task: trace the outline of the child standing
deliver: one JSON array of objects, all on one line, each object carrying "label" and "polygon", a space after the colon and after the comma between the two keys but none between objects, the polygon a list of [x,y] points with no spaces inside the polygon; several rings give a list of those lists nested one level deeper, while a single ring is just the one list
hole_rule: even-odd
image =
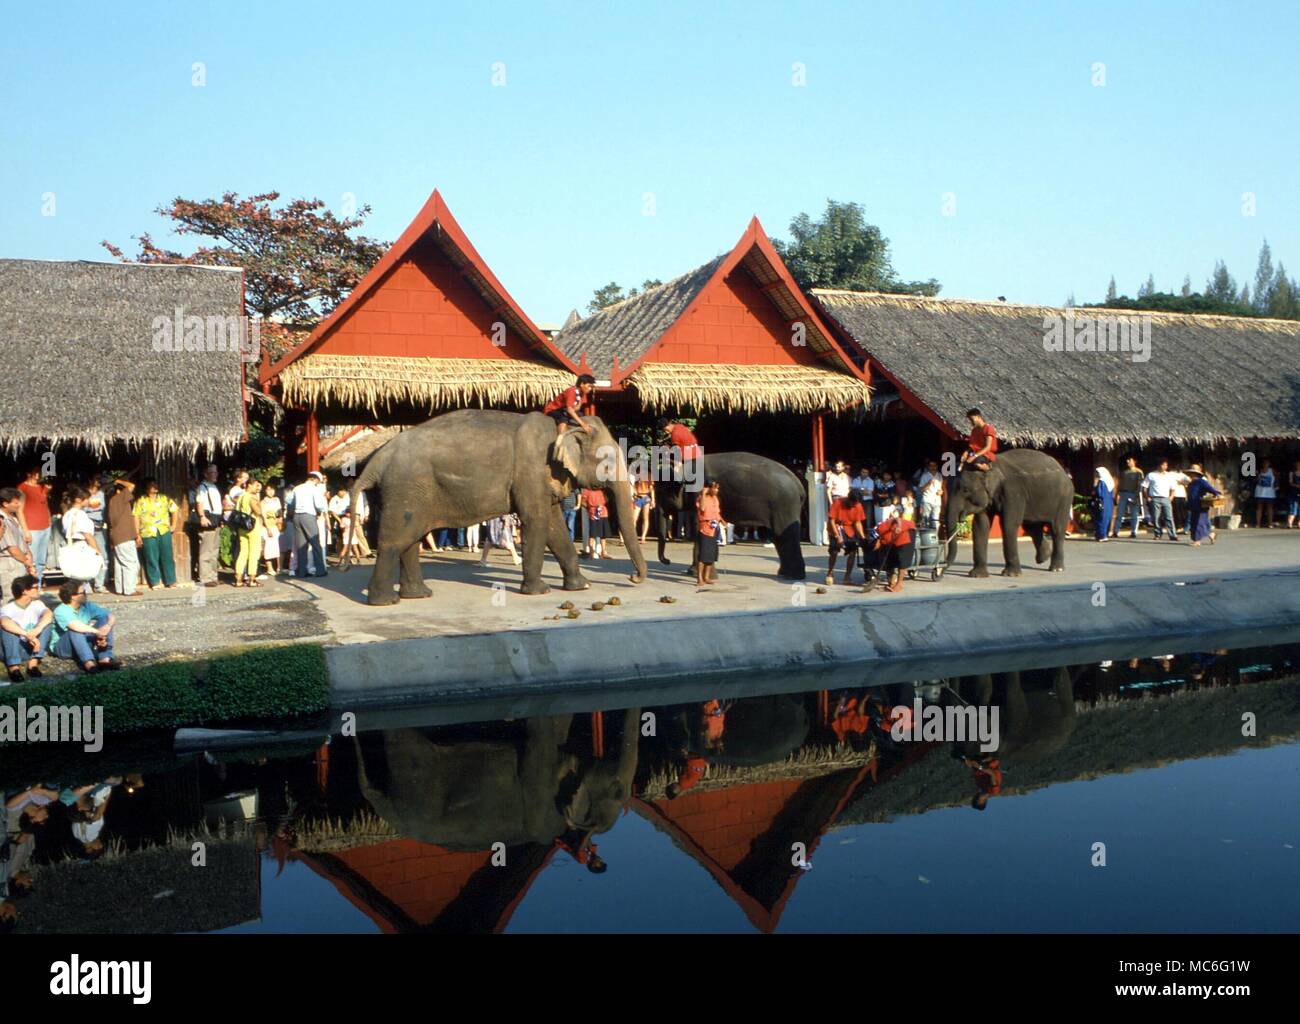
[{"label": "child standing", "polygon": [[608,533],[608,510],[604,492],[598,489],[584,489],[582,499],[588,522],[588,541],[587,554],[591,557],[606,559],[612,557],[606,552],[605,539]]},{"label": "child standing", "polygon": [[720,503],[720,486],[716,480],[706,480],[701,494],[696,503],[698,529],[696,569],[698,586],[711,585],[715,582],[715,564],[718,558],[718,543],[719,533],[726,525],[721,516]]}]

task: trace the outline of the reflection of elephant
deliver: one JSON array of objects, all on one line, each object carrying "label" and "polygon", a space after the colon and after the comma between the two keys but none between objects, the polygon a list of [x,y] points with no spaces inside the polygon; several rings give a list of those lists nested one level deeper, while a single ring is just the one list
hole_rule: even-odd
[{"label": "reflection of elephant", "polygon": [[[805,499],[804,489],[798,478],[788,469],[776,462],[750,453],[735,452],[705,455],[702,477],[719,481],[722,517],[728,522],[740,526],[760,526],[769,529],[780,559],[778,574],[783,578],[801,580],[805,578],[805,567],[801,547],[801,512]],[[669,481],[656,484],[655,499],[659,510],[658,555],[661,564],[671,564],[665,553],[666,528],[665,513],[678,513],[686,502],[695,502],[702,479],[688,483]]]},{"label": "reflection of elephant", "polygon": [[458,851],[484,851],[499,842],[511,847],[527,844],[549,845],[570,830],[601,833],[612,827],[630,797],[638,750],[640,709],[630,709],[624,713],[621,747],[616,763],[583,758],[567,749],[573,715],[531,718],[525,724],[526,733],[521,743],[504,740],[441,742],[422,730],[408,729],[382,733],[382,758],[365,739],[358,761],[361,791],[375,812],[404,837]]},{"label": "reflection of elephant", "polygon": [[987,472],[967,467],[952,485],[945,517],[946,532],[950,540],[946,561],[950,566],[956,557],[956,533],[959,522],[965,515],[973,513],[973,566],[970,576],[988,577],[987,552],[991,515],[1000,516],[1005,567],[1002,576],[1021,576],[1017,537],[1023,524],[1034,540],[1037,564],[1051,559],[1050,571],[1063,571],[1065,534],[1071,517],[1073,492],[1072,481],[1054,458],[1041,452],[1026,449],[1001,452]]},{"label": "reflection of elephant", "polygon": [[512,511],[520,517],[523,548],[523,594],[543,594],[550,589],[541,579],[544,551],[548,548],[561,564],[566,591],[587,588],[559,504],[575,487],[602,488],[611,496],[622,538],[635,570],[632,580],[641,582],[647,572],[635,532],[630,488],[621,451],[599,418],[587,417],[590,433],[572,427],[557,439],[554,420],[537,413],[524,414],[490,410],[462,410],[439,416],[392,439],[371,457],[352,489],[353,508],[360,492],[377,485],[383,495],[376,559],[367,597],[371,605],[391,604],[398,599],[391,587],[400,562],[400,596],[408,599],[432,595],[422,581],[419,560],[419,541],[431,528],[469,526]]},{"label": "reflection of elephant", "polygon": [[[999,743],[992,755],[1022,761],[1031,761],[1059,751],[1069,739],[1076,723],[1072,675],[1067,667],[1059,667],[1051,670],[976,676],[959,684],[962,695],[978,706],[996,705],[999,709]],[[962,751],[969,757],[984,756],[975,743],[962,744]]]},{"label": "reflection of elephant", "polygon": [[[782,695],[739,699],[727,709],[720,747],[706,753],[710,764],[742,767],[764,765],[783,761],[807,741],[810,730],[810,718],[801,698]],[[672,727],[668,740],[675,753],[682,751],[703,752],[708,746],[703,735],[698,703],[680,707],[669,719]]]}]

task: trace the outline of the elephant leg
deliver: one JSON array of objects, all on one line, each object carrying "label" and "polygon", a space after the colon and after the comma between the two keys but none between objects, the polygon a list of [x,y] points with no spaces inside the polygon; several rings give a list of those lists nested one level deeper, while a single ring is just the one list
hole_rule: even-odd
[{"label": "elephant leg", "polygon": [[972,522],[972,539],[973,567],[968,574],[972,577],[983,578],[988,576],[987,553],[990,529],[989,518],[987,512],[982,511],[975,513]]},{"label": "elephant leg", "polygon": [[806,579],[806,568],[800,544],[801,536],[800,522],[797,518],[780,531],[773,523],[770,527],[779,558],[778,574],[782,579],[801,580]]},{"label": "elephant leg", "polygon": [[550,515],[559,515],[558,507],[549,506],[546,510],[538,514],[525,517],[521,516],[521,536],[523,547],[522,559],[523,563],[523,580],[520,593],[532,595],[549,594],[550,588],[542,579],[542,570],[549,533],[553,525]]},{"label": "elephant leg", "polygon": [[580,572],[580,565],[562,513],[558,505],[554,505],[548,518],[547,546],[560,564],[564,579],[563,590],[586,590],[590,585]]},{"label": "elephant leg", "polygon": [[1000,575],[1011,577],[1021,576],[1021,567],[1019,558],[1018,537],[1023,520],[1023,511],[1013,506],[1003,508],[1001,516],[1002,540],[1004,560],[1004,567]]},{"label": "elephant leg", "polygon": [[381,540],[376,549],[376,561],[368,587],[368,603],[373,606],[391,605],[397,603],[398,597],[394,587],[398,573],[398,562],[402,549],[395,544]]},{"label": "elephant leg", "polygon": [[1052,555],[1053,545],[1049,543],[1050,537],[1048,524],[1035,524],[1032,534],[1035,550],[1035,558],[1036,564],[1044,564]]},{"label": "elephant leg", "polygon": [[1049,525],[1052,543],[1051,550],[1051,558],[1049,570],[1053,572],[1063,572],[1065,568],[1064,547],[1069,518],[1068,514],[1063,517],[1059,517]]},{"label": "elephant leg", "polygon": [[433,592],[423,581],[419,558],[420,545],[418,541],[403,549],[400,554],[400,579],[399,596],[405,599],[415,599],[432,597]]}]

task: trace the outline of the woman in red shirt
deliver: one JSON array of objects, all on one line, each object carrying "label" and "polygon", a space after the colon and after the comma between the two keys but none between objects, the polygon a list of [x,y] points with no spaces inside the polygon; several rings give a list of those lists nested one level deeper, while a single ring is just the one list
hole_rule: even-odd
[{"label": "woman in red shirt", "polygon": [[696,503],[698,530],[696,568],[698,586],[711,585],[715,582],[714,567],[718,557],[718,530],[725,525],[720,512],[720,486],[716,480],[706,480],[701,494]]},{"label": "woman in red shirt", "polygon": [[48,501],[51,485],[42,480],[41,467],[36,466],[29,469],[23,482],[18,485],[18,489],[23,495],[23,501],[18,510],[18,519],[30,547],[39,587],[43,583],[43,574],[48,555],[51,525],[51,518]]},{"label": "woman in red shirt", "polygon": [[[903,571],[911,566],[914,557],[915,523],[903,517],[899,507],[895,506],[890,515],[877,529],[883,568],[889,573],[888,592],[901,593]],[[869,577],[865,586],[869,589],[874,581]]]}]

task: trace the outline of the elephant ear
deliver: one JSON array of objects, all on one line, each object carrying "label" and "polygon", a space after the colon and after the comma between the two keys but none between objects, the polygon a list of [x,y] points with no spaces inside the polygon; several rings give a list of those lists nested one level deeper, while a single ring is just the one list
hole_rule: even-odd
[{"label": "elephant ear", "polygon": [[561,469],[574,481],[578,479],[582,464],[582,454],[580,432],[570,428],[556,439],[552,447],[551,461]]}]

